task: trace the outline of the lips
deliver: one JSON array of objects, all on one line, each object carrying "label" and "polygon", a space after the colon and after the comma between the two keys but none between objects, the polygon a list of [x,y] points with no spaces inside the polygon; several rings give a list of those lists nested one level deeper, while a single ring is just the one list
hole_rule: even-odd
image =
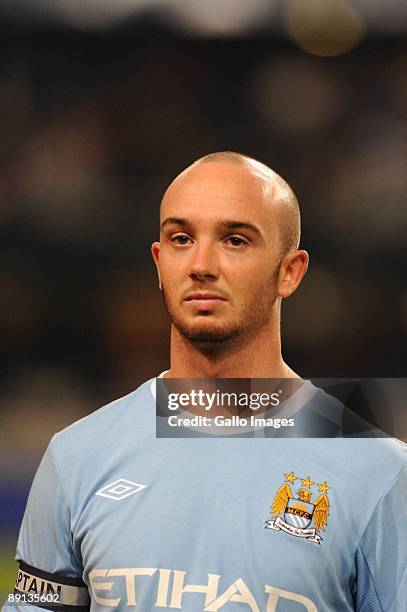
[{"label": "lips", "polygon": [[216,301],[214,300],[226,301],[226,298],[218,294],[207,292],[194,292],[196,293],[189,294],[185,299],[185,301]]}]

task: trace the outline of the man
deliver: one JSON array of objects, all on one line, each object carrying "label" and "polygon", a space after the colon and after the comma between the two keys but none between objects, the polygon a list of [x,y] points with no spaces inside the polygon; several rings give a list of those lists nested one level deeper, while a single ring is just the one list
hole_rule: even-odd
[{"label": "man", "polygon": [[[207,156],[180,174],[165,192],[161,208],[161,242],[153,244],[152,251],[159,277],[163,282],[163,294],[171,320],[171,366],[168,377],[262,377],[277,378],[297,375],[284,363],[281,354],[280,329],[280,301],[295,291],[307,269],[308,253],[298,249],[300,233],[300,218],[297,200],[291,189],[280,177],[260,163],[229,152]],[[265,350],[259,352],[259,346],[264,346]]]},{"label": "man", "polygon": [[[401,612],[407,609],[407,488],[406,447],[390,439],[295,439],[240,437],[220,438],[209,433],[199,440],[156,438],[152,380],[132,393],[106,406],[53,437],[32,486],[16,552],[20,565],[14,597],[35,605],[43,594],[44,608],[65,610],[110,609],[207,611],[348,612]],[[225,152],[207,155],[180,174],[167,190],[162,201],[160,242],[151,246],[161,288],[171,321],[170,369],[163,375],[167,379],[273,378],[297,380],[298,389],[290,396],[301,415],[317,394],[312,384],[304,383],[282,360],[280,336],[280,302],[295,291],[307,270],[308,253],[298,249],[300,232],[298,202],[286,182],[261,163],[240,154]]]}]

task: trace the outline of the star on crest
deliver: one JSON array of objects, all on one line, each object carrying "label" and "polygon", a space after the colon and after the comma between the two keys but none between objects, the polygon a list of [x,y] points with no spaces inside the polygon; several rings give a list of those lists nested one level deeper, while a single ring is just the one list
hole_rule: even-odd
[{"label": "star on crest", "polygon": [[290,473],[286,473],[284,474],[286,482],[294,483],[298,478],[294,473],[292,470]]},{"label": "star on crest", "polygon": [[304,486],[308,488],[310,488],[314,483],[310,478],[310,476],[305,477],[307,478],[302,478],[301,480],[302,486]]},{"label": "star on crest", "polygon": [[327,491],[331,489],[331,487],[327,485],[326,481],[323,482],[325,483],[320,484],[318,483],[317,485],[320,491],[324,492],[322,493],[327,493]]}]

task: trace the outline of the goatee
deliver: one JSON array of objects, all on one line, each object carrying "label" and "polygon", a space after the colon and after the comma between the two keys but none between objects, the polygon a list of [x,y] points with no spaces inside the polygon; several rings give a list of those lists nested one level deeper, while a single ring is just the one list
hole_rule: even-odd
[{"label": "goatee", "polygon": [[[165,294],[164,289],[162,289],[162,294],[165,307],[171,322],[179,333],[186,339],[202,351],[206,353],[216,353],[225,350],[229,347],[232,342],[237,340],[242,334],[241,328],[218,329],[218,330],[193,329],[175,317],[168,304]],[[200,315],[205,316],[204,310]]]}]

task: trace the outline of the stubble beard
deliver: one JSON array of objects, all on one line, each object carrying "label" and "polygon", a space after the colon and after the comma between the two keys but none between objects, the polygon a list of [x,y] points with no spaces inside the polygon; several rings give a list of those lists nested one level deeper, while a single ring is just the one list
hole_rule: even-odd
[{"label": "stubble beard", "polygon": [[[249,308],[246,318],[242,317],[243,322],[239,324],[234,324],[225,325],[217,329],[203,329],[196,328],[181,319],[170,306],[163,287],[162,292],[164,304],[172,324],[182,337],[203,353],[213,356],[224,353],[242,344],[258,330],[265,326],[270,321],[277,299],[277,294],[271,296],[267,302],[265,301],[254,303],[252,308]],[[201,316],[205,316],[203,312]]]}]

